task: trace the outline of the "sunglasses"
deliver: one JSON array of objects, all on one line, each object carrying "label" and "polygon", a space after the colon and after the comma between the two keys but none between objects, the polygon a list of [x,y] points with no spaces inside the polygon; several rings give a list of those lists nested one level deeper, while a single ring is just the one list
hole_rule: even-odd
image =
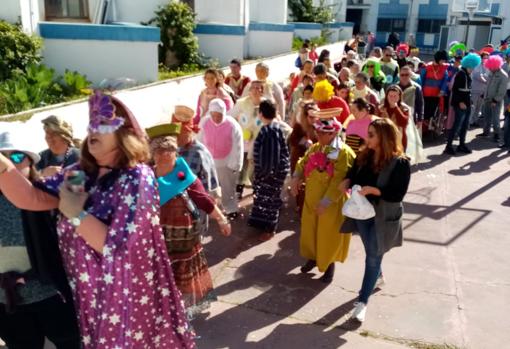
[{"label": "sunglasses", "polygon": [[386,54],[385,57],[392,57],[392,55]]},{"label": "sunglasses", "polygon": [[405,74],[400,74],[401,77],[408,77],[411,75],[407,74],[403,73]]},{"label": "sunglasses", "polygon": [[367,65],[367,68],[373,68],[376,66],[372,65]]},{"label": "sunglasses", "polygon": [[21,164],[27,157],[27,155],[25,153],[21,152],[13,152],[9,154],[3,154],[7,157],[15,164]]}]

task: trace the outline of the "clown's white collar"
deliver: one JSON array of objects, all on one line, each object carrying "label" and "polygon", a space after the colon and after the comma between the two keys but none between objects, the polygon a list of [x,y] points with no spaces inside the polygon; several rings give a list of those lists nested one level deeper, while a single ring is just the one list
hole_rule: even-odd
[{"label": "clown's white collar", "polygon": [[332,148],[330,152],[328,153],[327,157],[330,159],[335,160],[338,158],[339,154],[343,147],[343,143],[344,144],[342,140],[338,135],[337,137],[335,137],[329,146],[330,147]]}]

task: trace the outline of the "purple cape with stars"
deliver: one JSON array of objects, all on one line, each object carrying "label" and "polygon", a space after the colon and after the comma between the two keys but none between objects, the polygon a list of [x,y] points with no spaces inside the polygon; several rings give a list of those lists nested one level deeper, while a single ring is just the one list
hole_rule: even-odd
[{"label": "purple cape with stars", "polygon": [[[139,165],[133,168],[125,169],[105,175],[98,183],[87,182],[89,197],[85,210],[108,226],[108,232],[102,255],[93,250],[76,232],[70,221],[61,215],[58,225],[59,244],[73,294],[78,315],[84,349],[92,349],[195,348],[193,334],[187,322],[180,294],[175,285],[171,267],[159,221],[159,197],[153,172],[146,165]],[[37,183],[37,187],[53,195],[58,195],[58,188],[63,181],[64,172]],[[65,170],[80,170],[77,165]]]}]

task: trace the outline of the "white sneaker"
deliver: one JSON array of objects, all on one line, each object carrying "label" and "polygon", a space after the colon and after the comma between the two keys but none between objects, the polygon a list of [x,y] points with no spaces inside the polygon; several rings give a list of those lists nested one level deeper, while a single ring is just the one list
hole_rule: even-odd
[{"label": "white sneaker", "polygon": [[380,274],[376,282],[374,289],[380,288],[385,285],[385,279],[383,275],[384,274]]},{"label": "white sneaker", "polygon": [[366,310],[367,307],[365,303],[361,302],[358,302],[354,303],[354,309],[352,315],[351,314],[351,319],[354,319],[360,322],[362,322],[365,320]]}]

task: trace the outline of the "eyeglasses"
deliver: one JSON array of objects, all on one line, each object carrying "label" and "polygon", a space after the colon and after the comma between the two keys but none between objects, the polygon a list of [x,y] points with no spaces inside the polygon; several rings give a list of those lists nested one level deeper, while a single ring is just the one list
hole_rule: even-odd
[{"label": "eyeglasses", "polygon": [[399,75],[402,77],[409,77],[410,75],[411,74],[403,73]]},{"label": "eyeglasses", "polygon": [[15,164],[21,164],[27,157],[27,155],[25,153],[21,152],[13,152],[9,154],[3,154],[6,156]]}]

